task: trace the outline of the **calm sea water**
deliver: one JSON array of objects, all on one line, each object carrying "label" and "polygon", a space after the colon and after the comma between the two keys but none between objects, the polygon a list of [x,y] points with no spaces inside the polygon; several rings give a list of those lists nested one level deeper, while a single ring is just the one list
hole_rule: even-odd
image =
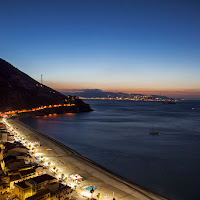
[{"label": "calm sea water", "polygon": [[[112,171],[138,184],[151,190],[172,200],[196,200],[200,199],[200,101],[187,101],[178,103],[174,105],[172,104],[165,105],[158,102],[107,101],[106,100],[86,100],[95,111],[87,113],[58,115],[49,117],[42,117],[28,118],[21,120],[30,126],[54,138],[80,153]],[[154,130],[159,131],[159,135],[150,135],[149,133],[153,125]]]}]

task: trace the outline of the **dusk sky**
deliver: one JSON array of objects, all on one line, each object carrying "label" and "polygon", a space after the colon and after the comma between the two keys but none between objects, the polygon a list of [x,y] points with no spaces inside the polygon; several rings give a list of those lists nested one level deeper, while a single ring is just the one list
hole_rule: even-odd
[{"label": "dusk sky", "polygon": [[160,94],[191,99],[200,99],[200,0],[194,0],[84,0],[58,0],[54,1],[48,0],[10,0],[6,1],[1,1],[0,12],[0,38],[1,42],[0,47],[0,57],[9,62],[38,81],[40,80],[40,75],[43,74],[44,80],[44,84],[59,90],[96,88],[108,91],[139,92],[143,93]]}]

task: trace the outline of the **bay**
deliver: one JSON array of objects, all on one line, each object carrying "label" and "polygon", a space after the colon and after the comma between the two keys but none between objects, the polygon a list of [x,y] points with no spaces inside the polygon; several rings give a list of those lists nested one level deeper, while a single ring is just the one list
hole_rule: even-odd
[{"label": "bay", "polygon": [[[78,152],[110,170],[148,189],[172,200],[181,200],[186,199],[193,200],[200,199],[200,169],[200,101],[185,101],[174,104],[163,104],[160,102],[140,102],[126,101],[104,100],[85,100],[85,102],[90,104],[94,111],[87,113],[80,113],[74,114],[70,113],[59,115],[25,118],[20,120],[30,126],[52,137]],[[150,135],[149,132],[152,128],[160,133],[157,135]]]}]

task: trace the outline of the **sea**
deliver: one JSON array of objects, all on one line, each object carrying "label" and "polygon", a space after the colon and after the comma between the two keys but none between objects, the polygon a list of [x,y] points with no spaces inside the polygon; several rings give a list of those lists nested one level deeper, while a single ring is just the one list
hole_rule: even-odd
[{"label": "sea", "polygon": [[[139,185],[165,197],[172,200],[200,200],[200,101],[183,101],[176,104],[164,104],[160,102],[142,102],[111,100],[83,100],[87,103],[95,110],[93,112],[79,113],[71,113],[39,117],[32,117],[21,119],[21,121],[37,130],[42,132],[59,141],[88,158],[119,175]],[[152,130],[159,132],[159,135],[152,135],[148,133]]]}]

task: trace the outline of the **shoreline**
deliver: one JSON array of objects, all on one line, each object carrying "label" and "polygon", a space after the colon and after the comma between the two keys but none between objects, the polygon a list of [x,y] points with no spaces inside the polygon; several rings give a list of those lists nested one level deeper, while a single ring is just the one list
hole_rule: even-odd
[{"label": "shoreline", "polygon": [[[94,192],[94,197],[100,192],[102,195],[103,199],[113,199],[113,191],[115,199],[126,200],[130,199],[151,200],[166,200],[166,198],[160,196],[154,193],[149,190],[138,185],[130,181],[125,178],[118,175],[105,168],[91,160],[83,156],[77,152],[58,141],[43,133],[38,131],[27,125],[17,119],[8,119],[8,121],[13,127],[17,128],[17,132],[19,131],[21,135],[23,135],[32,141],[40,141],[42,147],[48,148],[52,148],[51,152],[46,152],[44,149],[44,154],[56,163],[56,166],[60,166],[67,175],[71,173],[77,173],[84,177],[85,180],[81,183],[80,188],[76,188],[79,193],[85,192],[84,191],[83,187],[91,185],[97,186],[98,190]],[[106,193],[107,197],[103,197]]]}]

